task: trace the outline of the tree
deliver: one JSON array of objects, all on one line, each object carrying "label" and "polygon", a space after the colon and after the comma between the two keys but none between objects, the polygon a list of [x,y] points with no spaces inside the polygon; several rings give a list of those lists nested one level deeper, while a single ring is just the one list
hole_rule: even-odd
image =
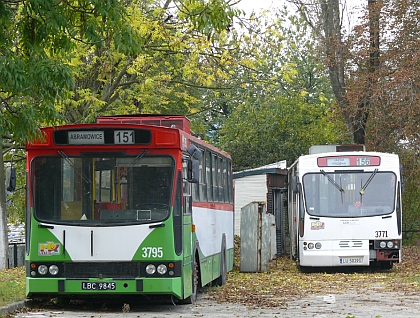
[{"label": "tree", "polygon": [[54,102],[58,94],[65,88],[69,88],[71,84],[71,73],[67,65],[60,60],[60,54],[53,56],[46,50],[46,46],[52,50],[58,50],[60,44],[66,46],[66,37],[60,25],[55,24],[49,25],[45,22],[50,18],[54,18],[55,23],[60,16],[56,10],[54,15],[49,10],[53,4],[49,1],[35,3],[25,2],[1,2],[0,4],[0,19],[3,26],[0,31],[0,78],[3,78],[0,82],[0,151],[2,155],[0,161],[0,269],[7,268],[7,234],[6,207],[3,154],[11,148],[21,145],[26,138],[33,138],[36,134],[39,122],[51,122],[55,120]]},{"label": "tree", "polygon": [[379,24],[381,5],[377,0],[367,0],[367,7],[369,22],[369,41],[370,45],[369,58],[365,63],[367,72],[366,77],[367,82],[361,94],[358,94],[354,99],[349,100],[347,85],[349,68],[350,50],[349,44],[344,37],[343,16],[344,8],[347,2],[338,0],[323,0],[319,1],[311,0],[288,0],[292,3],[295,4],[298,10],[313,29],[320,44],[320,48],[324,56],[324,63],[328,69],[330,81],[339,107],[345,119],[352,143],[366,144],[366,125],[370,110],[370,100],[372,97],[372,91],[371,86],[375,81],[376,71],[379,65]]},{"label": "tree", "polygon": [[[130,24],[133,12],[126,9],[136,1],[125,1],[111,0],[107,1],[95,0],[82,2],[71,0],[60,1],[42,0],[31,0],[15,1],[0,1],[0,19],[2,26],[0,33],[0,103],[0,153],[8,152],[10,147],[19,147],[27,140],[39,137],[39,126],[62,122],[57,113],[56,105],[73,86],[73,53],[78,44],[85,45],[91,50],[101,52],[111,44],[119,55],[132,56],[138,53],[146,39],[138,28]],[[175,3],[181,7],[186,21],[190,22],[197,30],[203,32],[209,37],[215,32],[225,29],[234,13],[223,0],[213,0],[209,2],[200,0],[192,0]],[[0,269],[7,267],[7,237],[3,155],[0,162]],[[88,54],[86,59],[94,63],[94,56]],[[110,63],[109,68],[115,67]],[[168,6],[171,1],[166,1]]]},{"label": "tree", "polygon": [[[223,97],[230,110],[219,129],[211,134],[211,140],[230,153],[233,159],[233,166],[236,171],[286,159],[290,165],[299,155],[306,153],[312,144],[336,142],[339,123],[329,122],[330,112],[334,100],[327,76],[318,58],[311,35],[305,22],[284,10],[278,10],[272,19],[268,18],[255,23],[248,31],[242,30],[242,45],[235,59],[244,61],[234,71],[237,77],[242,79],[242,83],[233,90],[225,92],[218,100]],[[214,103],[212,99],[206,97],[205,101]]]},{"label": "tree", "polygon": [[137,51],[124,53],[111,41],[107,41],[105,46],[98,48],[89,43],[79,45],[74,52],[75,86],[69,93],[69,98],[60,105],[60,111],[67,122],[92,122],[98,115],[124,113],[156,113],[189,114],[200,103],[202,90],[208,88],[214,89],[213,81],[216,76],[224,76],[224,55],[229,46],[226,40],[229,26],[234,16],[240,14],[239,10],[231,8],[227,2],[219,0],[205,1],[166,2],[162,4],[155,1],[136,1],[130,2],[127,8],[130,25],[139,33],[141,41]]},{"label": "tree", "polygon": [[[312,26],[320,31],[319,36],[325,57],[326,65],[330,70],[331,83],[334,87],[334,77],[343,79],[341,87],[343,89],[341,94],[335,94],[346,121],[354,142],[365,143],[368,150],[373,150],[398,153],[404,167],[405,189],[403,196],[405,218],[403,227],[408,230],[419,229],[418,213],[420,186],[417,180],[420,174],[419,159],[419,91],[418,87],[419,61],[418,51],[419,37],[417,22],[420,16],[419,0],[387,1],[369,0],[364,3],[364,12],[359,23],[346,37],[342,37],[341,16],[338,10],[339,6],[337,0],[322,0],[319,5],[314,1],[290,1],[298,5],[306,19],[313,22]],[[331,72],[337,65],[340,72]]]},{"label": "tree", "polygon": [[[380,32],[379,36],[381,40],[380,51],[376,72],[375,81],[371,83],[372,98],[367,129],[368,135],[367,143],[371,148],[383,151],[398,153],[403,167],[403,173],[405,181],[405,190],[403,194],[404,220],[403,229],[407,231],[417,231],[420,226],[419,218],[420,192],[419,178],[420,174],[419,156],[420,144],[419,132],[420,112],[420,98],[419,83],[420,61],[418,52],[420,33],[417,22],[420,17],[419,0],[408,0],[406,1],[388,1],[382,3],[378,28]],[[365,48],[361,55],[367,56],[367,38],[360,35],[357,47]],[[364,76],[361,70],[354,73],[355,78]],[[357,34],[362,35],[362,28],[359,28]],[[369,20],[367,16],[364,21],[366,26]],[[418,238],[418,233],[410,239]],[[405,238],[412,233],[407,232]]]}]

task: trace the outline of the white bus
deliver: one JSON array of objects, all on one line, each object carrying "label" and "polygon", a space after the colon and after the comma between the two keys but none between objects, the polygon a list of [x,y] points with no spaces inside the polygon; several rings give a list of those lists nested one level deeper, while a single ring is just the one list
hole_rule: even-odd
[{"label": "white bus", "polygon": [[300,267],[368,266],[377,265],[384,269],[392,269],[393,263],[401,261],[402,230],[402,216],[401,193],[402,183],[399,159],[396,154],[365,152],[364,147],[359,151],[351,146],[334,146],[334,152],[321,152],[323,148],[319,146],[312,146],[309,155],[301,156],[289,169],[289,188],[288,195],[289,227],[291,242],[291,257],[297,260]]}]

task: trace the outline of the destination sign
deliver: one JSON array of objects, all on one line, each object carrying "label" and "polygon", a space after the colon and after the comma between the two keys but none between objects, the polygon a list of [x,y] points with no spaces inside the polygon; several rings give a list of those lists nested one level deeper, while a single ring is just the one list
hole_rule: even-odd
[{"label": "destination sign", "polygon": [[133,144],[149,145],[152,140],[152,131],[149,129],[126,129],[106,127],[98,129],[93,128],[85,129],[58,130],[54,131],[54,143],[58,145],[112,145],[135,145]]},{"label": "destination sign", "polygon": [[355,156],[339,156],[323,157],[317,158],[317,162],[319,167],[355,167],[380,166],[380,156],[365,156],[357,155]]},{"label": "destination sign", "polygon": [[102,131],[69,131],[68,134],[68,144],[80,145],[83,144],[103,144],[105,143],[104,132]]},{"label": "destination sign", "polygon": [[117,144],[134,144],[135,142],[135,138],[134,131],[132,130],[115,130],[114,133],[114,143]]},{"label": "destination sign", "polygon": [[327,158],[327,166],[350,166],[350,159],[348,158]]}]

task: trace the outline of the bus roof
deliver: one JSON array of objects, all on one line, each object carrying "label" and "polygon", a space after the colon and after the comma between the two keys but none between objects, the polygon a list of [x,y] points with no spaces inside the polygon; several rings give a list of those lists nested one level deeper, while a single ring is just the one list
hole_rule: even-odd
[{"label": "bus roof", "polygon": [[315,145],[311,146],[309,150],[309,154],[325,153],[330,152],[340,152],[355,151],[353,152],[362,151],[366,151],[365,146],[366,145],[358,144],[348,144],[346,145]]},{"label": "bus roof", "polygon": [[138,124],[158,126],[162,126],[172,128],[176,128],[186,132],[190,134],[190,123],[189,119],[185,116],[177,115],[166,115],[144,114],[137,114],[133,115],[128,115],[106,116],[101,116],[97,118],[97,124],[113,124],[117,123],[134,124]]}]

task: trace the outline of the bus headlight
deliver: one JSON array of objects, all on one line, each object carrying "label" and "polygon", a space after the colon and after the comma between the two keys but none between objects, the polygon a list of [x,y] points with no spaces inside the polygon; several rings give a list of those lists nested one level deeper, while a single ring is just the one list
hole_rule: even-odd
[{"label": "bus headlight", "polygon": [[167,271],[167,267],[163,264],[159,265],[157,268],[157,272],[162,275],[164,275]]},{"label": "bus headlight", "polygon": [[393,240],[385,240],[381,241],[377,240],[374,241],[374,248],[377,249],[397,249],[401,248],[401,240],[397,239]]},{"label": "bus headlight", "polygon": [[48,267],[45,265],[40,265],[38,268],[38,273],[42,275],[46,275],[48,271]]},{"label": "bus headlight", "polygon": [[314,244],[312,243],[308,243],[308,249],[313,249],[314,248]]},{"label": "bus headlight", "polygon": [[56,275],[58,274],[59,270],[58,266],[56,265],[51,265],[49,268],[49,272],[50,274],[55,276]]},{"label": "bus headlight", "polygon": [[151,264],[147,265],[146,269],[146,273],[150,275],[153,275],[156,271],[156,267],[154,266],[156,265]]},{"label": "bus headlight", "polygon": [[322,245],[320,242],[318,242],[315,244],[315,248],[317,249],[321,249]]}]

